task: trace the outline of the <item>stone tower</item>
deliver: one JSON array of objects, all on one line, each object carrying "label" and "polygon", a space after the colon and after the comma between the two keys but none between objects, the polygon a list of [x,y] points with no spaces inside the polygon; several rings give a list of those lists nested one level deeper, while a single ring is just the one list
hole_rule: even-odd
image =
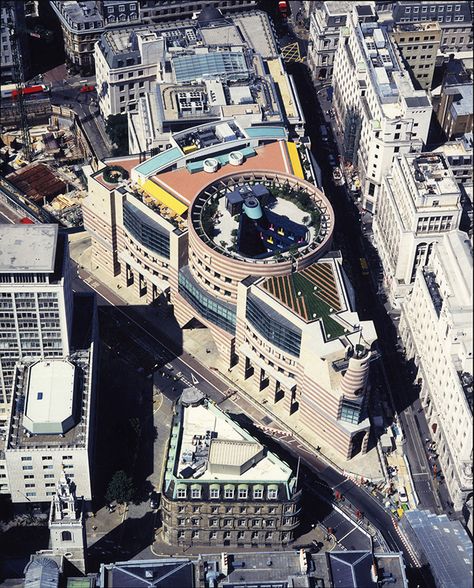
[{"label": "stone tower", "polygon": [[84,574],[86,570],[86,537],[82,503],[78,503],[75,493],[75,488],[74,483],[69,480],[63,470],[59,481],[56,486],[56,493],[52,501],[49,520],[50,537],[51,551],[53,555],[60,555],[65,557],[69,561],[79,570]]}]

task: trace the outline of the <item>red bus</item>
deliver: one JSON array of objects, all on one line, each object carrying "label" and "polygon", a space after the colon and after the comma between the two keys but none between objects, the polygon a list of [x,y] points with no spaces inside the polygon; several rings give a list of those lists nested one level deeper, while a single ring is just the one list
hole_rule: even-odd
[{"label": "red bus", "polygon": [[95,87],[94,85],[85,85],[81,87],[80,92],[83,93],[94,91]]},{"label": "red bus", "polygon": [[288,17],[288,2],[285,0],[280,0],[278,4],[278,10],[281,16],[285,19]]},{"label": "red bus", "polygon": [[15,98],[21,93],[23,95],[31,95],[45,93],[49,90],[48,86],[44,85],[38,85],[28,86],[21,89],[20,92],[18,90],[14,84],[3,86],[1,88],[1,98]]}]

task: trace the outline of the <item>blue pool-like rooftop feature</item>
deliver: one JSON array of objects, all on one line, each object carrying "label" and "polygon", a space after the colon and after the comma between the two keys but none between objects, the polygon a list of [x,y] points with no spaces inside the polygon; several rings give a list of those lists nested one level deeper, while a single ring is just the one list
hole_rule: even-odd
[{"label": "blue pool-like rooftop feature", "polygon": [[[203,170],[204,161],[208,158],[204,157],[204,158],[199,160],[190,162],[186,164],[187,170],[191,173],[199,172]],[[256,155],[256,151],[251,147],[245,147],[238,150],[245,158],[251,157]],[[213,155],[212,158],[218,160],[221,166],[223,166],[229,163],[229,157],[230,153],[219,155]]]},{"label": "blue pool-like rooftop feature", "polygon": [[138,173],[148,176],[152,175],[165,168],[171,165],[183,157],[181,149],[177,147],[173,147],[153,157],[138,165],[135,169]]},{"label": "blue pool-like rooftop feature", "polygon": [[262,126],[260,127],[250,127],[243,129],[249,138],[257,138],[261,139],[265,138],[280,139],[287,139],[287,133],[284,127],[278,127]]}]

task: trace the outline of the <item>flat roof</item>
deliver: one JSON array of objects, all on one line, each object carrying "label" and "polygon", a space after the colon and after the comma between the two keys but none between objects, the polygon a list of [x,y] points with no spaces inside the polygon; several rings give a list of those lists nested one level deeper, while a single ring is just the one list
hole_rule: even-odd
[{"label": "flat roof", "polygon": [[135,171],[145,176],[149,176],[158,172],[162,169],[176,162],[182,157],[183,153],[179,147],[173,147],[147,160],[135,168]]},{"label": "flat roof", "polygon": [[[239,456],[232,458],[238,461],[248,456],[253,444],[255,450],[261,449],[261,445],[249,434],[233,421],[219,409],[209,404],[201,404],[197,406],[184,406],[181,423],[182,429],[182,436],[176,475],[178,479],[184,479],[178,473],[186,467],[184,458],[185,454],[189,455],[197,450],[195,439],[198,434],[204,439],[207,433],[211,432],[215,434],[214,439],[230,442],[228,447],[234,443],[234,448],[240,446]],[[291,468],[273,454],[268,453],[253,466],[241,474],[233,473],[210,473],[208,455],[205,459],[206,463],[206,468],[200,477],[193,477],[196,483],[212,480],[220,481],[227,480],[246,482],[254,481],[287,483],[292,474]],[[210,439],[208,444],[212,446]]]},{"label": "flat roof", "polygon": [[31,224],[25,225],[21,224],[13,225],[2,224],[0,228],[0,272],[9,273],[42,272],[50,273],[54,271],[58,233],[58,225],[52,224]]},{"label": "flat roof", "polygon": [[[233,173],[244,173],[256,170],[267,170],[277,172],[292,173],[290,161],[285,143],[281,141],[277,141],[255,148],[256,156],[246,158],[242,164],[236,167],[228,166],[220,167],[214,174],[203,171],[192,173],[185,167],[165,172],[154,177],[154,181],[162,186],[168,192],[176,196],[181,201],[190,205],[197,194],[209,184],[221,177]],[[242,147],[234,150],[243,151]],[[213,154],[209,156],[214,158],[217,156]],[[192,154],[197,155],[198,151]]]},{"label": "flat roof", "polygon": [[243,129],[249,138],[272,139],[287,139],[287,132],[285,128],[279,126],[275,127],[267,126],[255,126]]},{"label": "flat roof", "polygon": [[51,432],[64,433],[64,423],[70,420],[73,414],[75,366],[67,360],[50,360],[37,362],[30,367],[28,373],[28,382],[24,426],[33,433]]}]

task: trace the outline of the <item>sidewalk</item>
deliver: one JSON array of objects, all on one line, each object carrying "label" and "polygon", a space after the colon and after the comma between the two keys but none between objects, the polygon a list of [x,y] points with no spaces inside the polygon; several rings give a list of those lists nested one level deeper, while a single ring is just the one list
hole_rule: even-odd
[{"label": "sidewalk", "polygon": [[[304,438],[312,448],[320,447],[320,453],[336,466],[340,470],[349,477],[356,478],[356,481],[368,480],[378,482],[384,479],[377,451],[375,447],[365,454],[360,454],[350,460],[343,459],[329,444],[325,443],[311,430],[298,423],[298,414],[288,416],[282,407],[278,405],[270,406],[264,402],[265,390],[259,395],[250,395],[246,393],[246,382],[239,377],[235,368],[228,370],[219,356],[218,352],[211,335],[207,329],[199,328],[195,329],[186,329],[182,332],[184,350],[209,369],[219,374],[223,380],[228,381],[230,388],[238,388],[243,392],[245,399],[249,400],[276,421],[266,423],[271,427],[276,425],[284,429],[291,429],[296,435]],[[136,297],[131,288],[122,287],[120,277],[113,278],[95,266],[91,259],[90,247],[85,246],[88,240],[88,235],[83,233],[70,236],[71,258],[93,275],[96,280],[114,292],[115,296],[120,297],[126,305],[143,305],[143,300]],[[160,315],[153,327],[162,332],[169,332],[168,322],[173,320],[168,317]]]}]

